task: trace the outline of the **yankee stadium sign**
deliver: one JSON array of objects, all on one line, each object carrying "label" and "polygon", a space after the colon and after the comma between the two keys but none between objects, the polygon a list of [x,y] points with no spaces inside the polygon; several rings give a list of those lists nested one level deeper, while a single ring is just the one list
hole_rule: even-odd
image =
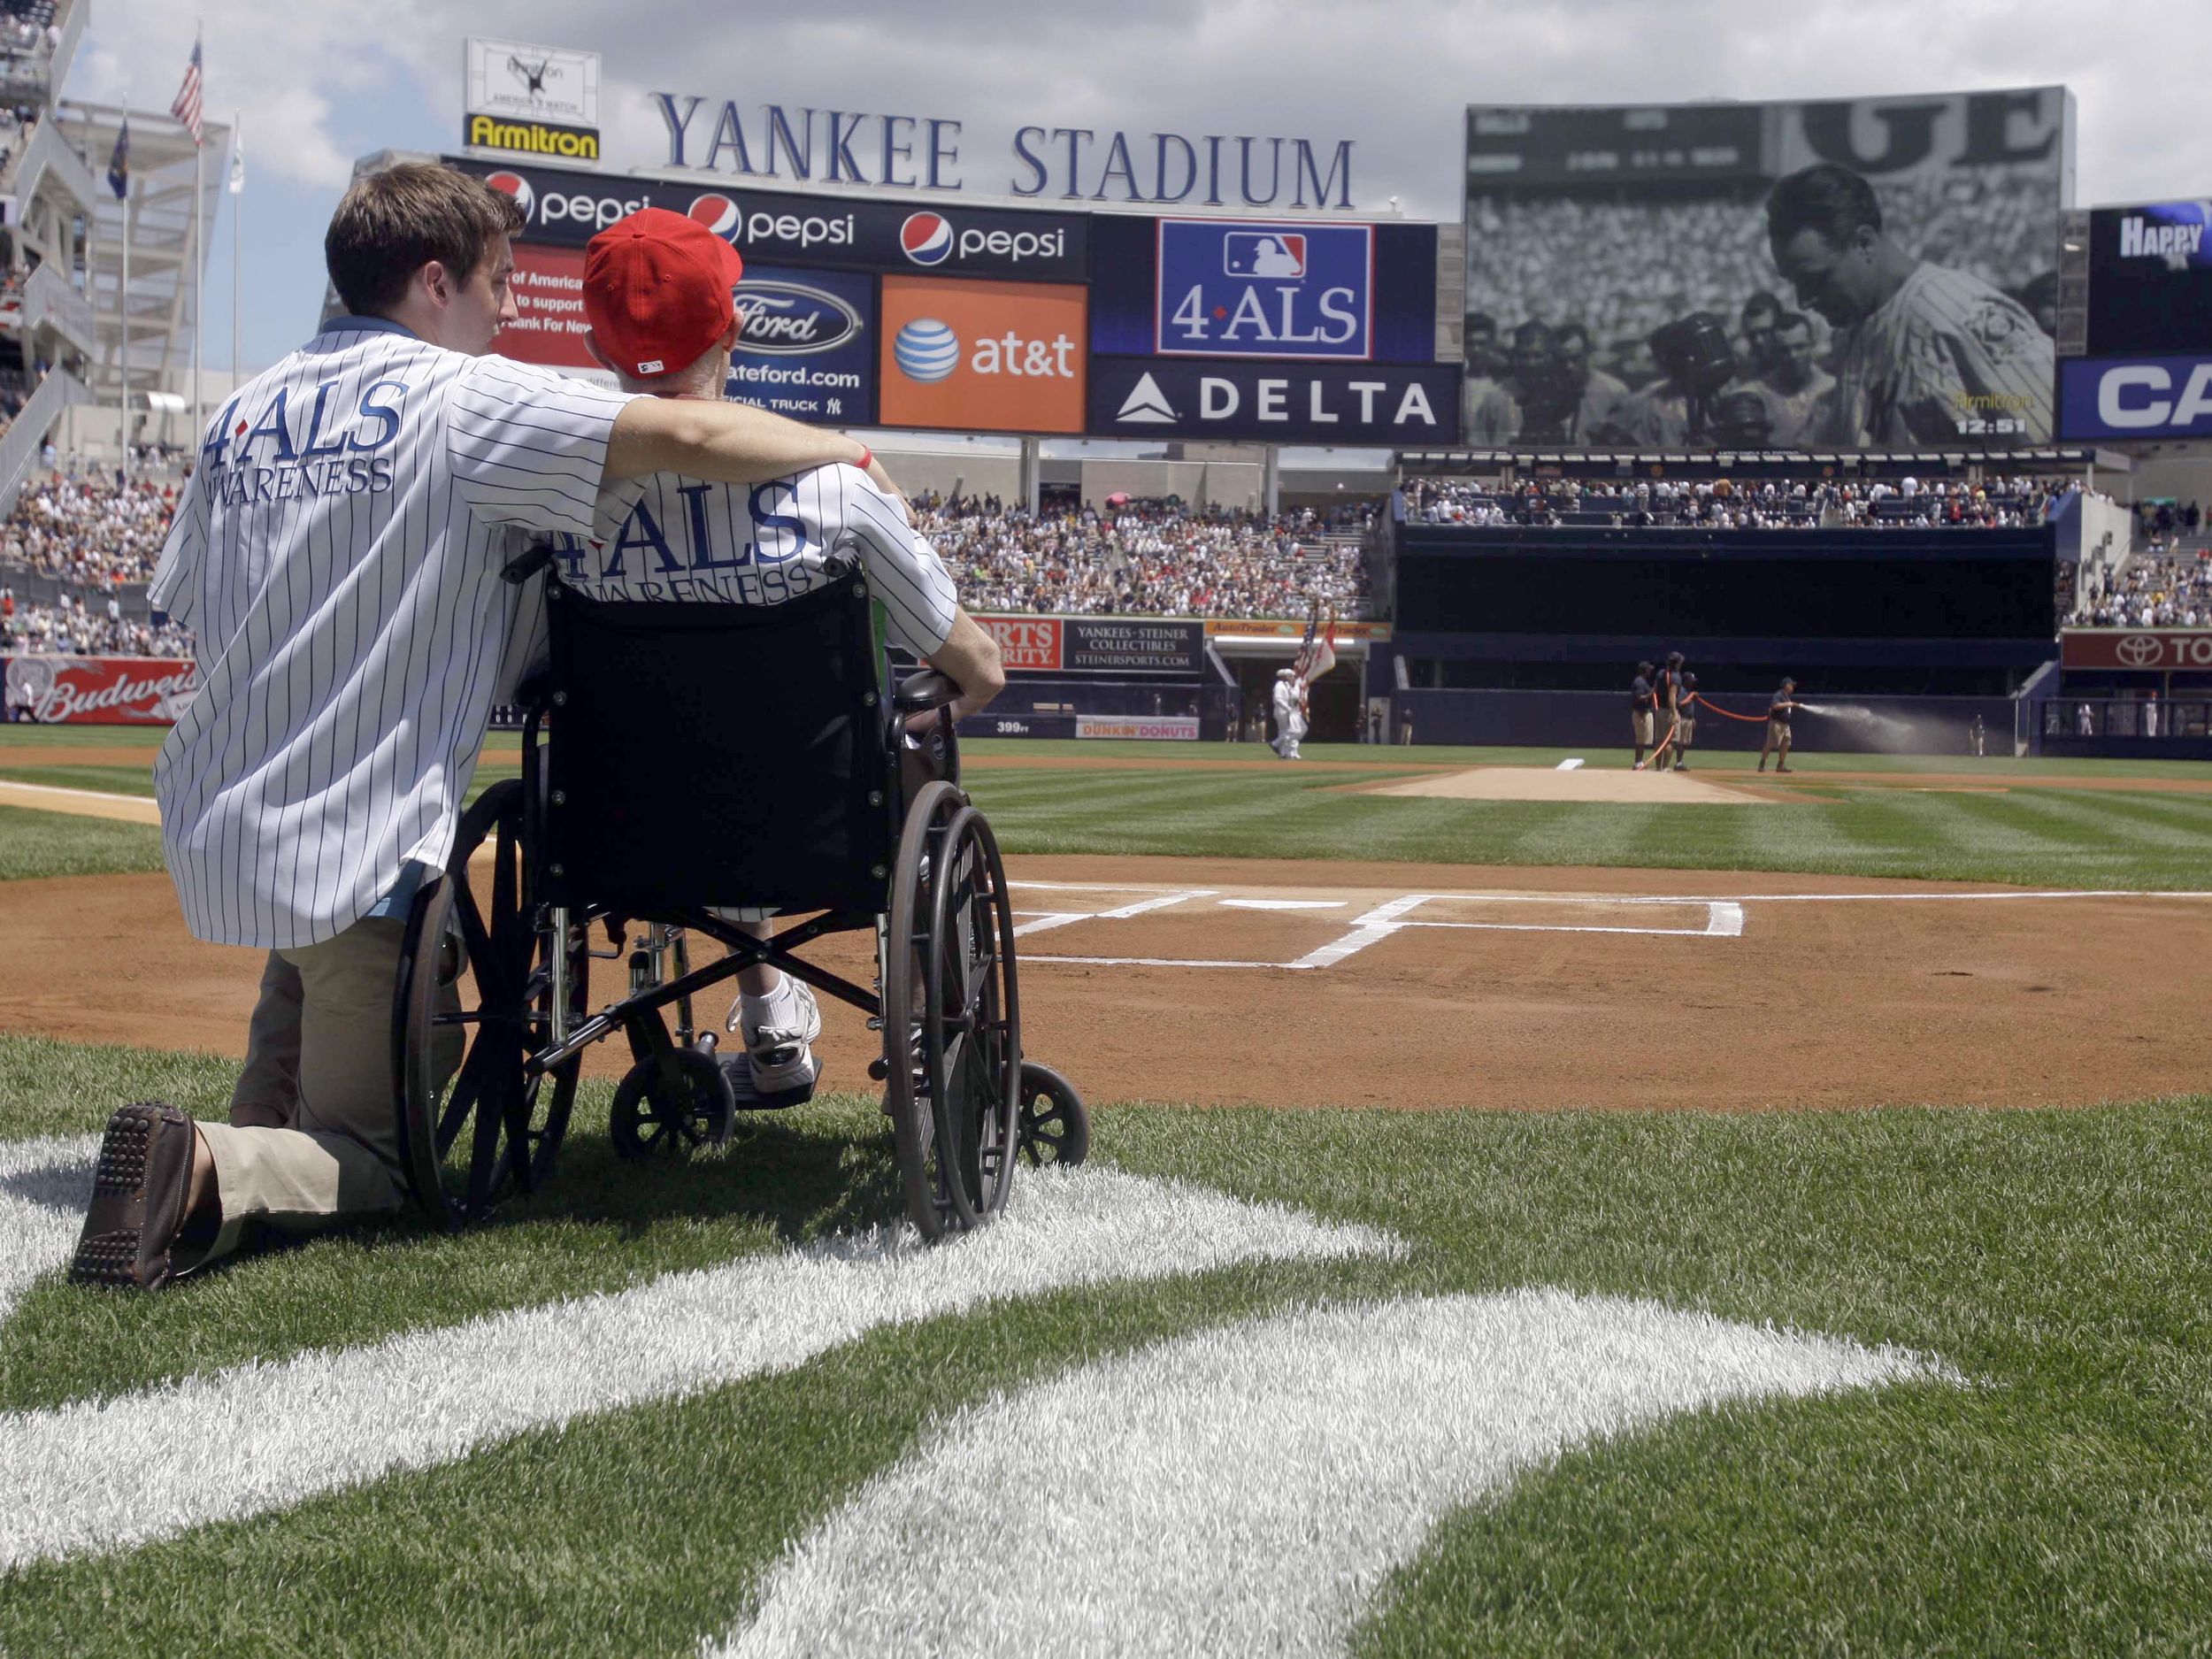
[{"label": "yankee stadium sign", "polygon": [[[1078,200],[1328,210],[1351,207],[1352,141],[1317,144],[1305,138],[1114,131],[1025,125],[1013,133],[1005,195]],[[966,188],[960,163],[963,123],[956,119],[766,104],[746,112],[733,99],[716,103],[700,96],[657,91],[648,95],[666,131],[668,165],[761,179],[956,192]]]}]

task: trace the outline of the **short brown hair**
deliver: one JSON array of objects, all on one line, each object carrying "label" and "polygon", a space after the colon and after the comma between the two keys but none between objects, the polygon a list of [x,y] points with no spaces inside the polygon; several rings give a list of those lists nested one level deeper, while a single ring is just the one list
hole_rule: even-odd
[{"label": "short brown hair", "polygon": [[441,263],[460,281],[475,273],[495,238],[520,231],[525,222],[516,200],[483,181],[441,164],[407,163],[356,178],[338,205],[325,236],[327,274],[349,314],[376,315],[400,303],[413,275],[432,260]]}]

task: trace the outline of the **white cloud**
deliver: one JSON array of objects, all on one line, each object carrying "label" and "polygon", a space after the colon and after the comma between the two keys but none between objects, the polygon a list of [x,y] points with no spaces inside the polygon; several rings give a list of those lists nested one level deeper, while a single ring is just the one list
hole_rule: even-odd
[{"label": "white cloud", "polygon": [[[2092,19],[2074,0],[1809,0],[1780,21],[1763,0],[1584,0],[1571,6],[1507,0],[1471,8],[1428,0],[1344,5],[1324,0],[1133,0],[1108,12],[995,0],[948,0],[924,13],[883,0],[778,16],[704,0],[672,0],[618,13],[603,0],[209,0],[205,8],[210,107],[245,109],[258,154],[283,177],[335,188],[354,153],[426,137],[380,126],[380,103],[396,92],[457,131],[462,38],[472,31],[599,49],[606,57],[608,119],[626,165],[660,162],[659,123],[641,100],[654,88],[735,99],[950,116],[967,123],[963,156],[972,189],[1002,190],[1007,138],[1016,124],[1354,138],[1358,143],[1357,192],[1371,203],[1395,192],[1417,212],[1453,212],[1461,105],[1469,101],[1595,101],[1848,95],[2068,81],[2082,96],[2084,200],[2202,193],[2204,167],[2186,117],[2212,37],[2212,12],[2190,0],[2136,0]],[[190,44],[191,15],[160,0],[100,0],[92,53],[73,89],[165,107]]]}]

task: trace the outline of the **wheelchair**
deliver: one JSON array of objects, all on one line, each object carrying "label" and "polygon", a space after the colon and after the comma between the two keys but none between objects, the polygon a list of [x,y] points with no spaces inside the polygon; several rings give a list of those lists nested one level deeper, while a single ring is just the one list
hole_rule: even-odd
[{"label": "wheelchair", "polygon": [[[416,895],[403,946],[393,1026],[403,1159],[411,1194],[435,1222],[451,1229],[484,1220],[507,1198],[536,1191],[550,1178],[570,1122],[584,1049],[621,1033],[634,1058],[613,1102],[616,1151],[639,1158],[727,1142],[739,1110],[774,1103],[751,1096],[741,1055],[730,1065],[693,1016],[695,998],[759,962],[863,1010],[884,1043],[870,1073],[883,1084],[907,1216],[930,1240],[983,1225],[1004,1208],[1018,1164],[1080,1164],[1089,1147],[1088,1111],[1064,1076],[1023,1056],[1013,918],[1002,862],[990,826],[961,788],[949,678],[928,670],[893,681],[876,606],[858,570],[774,606],[595,600],[561,583],[549,549],[538,549],[507,572],[518,583],[545,568],[549,664],[525,695],[521,777],[493,783],[466,809],[445,870]],[[796,954],[826,934],[872,930],[876,982],[858,985]],[[623,959],[626,995],[592,1010],[593,962]],[[729,912],[803,918],[766,943],[741,930]],[[694,963],[699,940],[724,947],[719,960]],[[907,723],[932,712],[935,721],[918,737]]]}]

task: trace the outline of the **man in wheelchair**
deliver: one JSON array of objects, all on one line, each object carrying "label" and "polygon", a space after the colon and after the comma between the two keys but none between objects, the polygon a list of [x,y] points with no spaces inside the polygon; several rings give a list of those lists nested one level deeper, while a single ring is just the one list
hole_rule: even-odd
[{"label": "man in wheelchair", "polygon": [[[556,537],[553,580],[597,603],[680,603],[775,606],[815,593],[856,569],[884,612],[891,641],[948,675],[960,690],[949,709],[954,722],[981,709],[1005,687],[996,641],[958,605],[953,583],[936,551],[912,528],[903,503],[857,467],[829,465],[753,487],[711,484],[671,473],[626,480],[601,494],[591,538]],[[688,216],[649,207],[595,235],[587,250],[583,293],[588,348],[627,393],[715,403],[724,400],[733,352],[744,327],[733,296],[744,270],[739,250]],[[819,1069],[810,1049],[822,1025],[812,989],[768,964],[744,968],[726,1026],[741,1036],[750,1094],[764,1105],[793,1105],[809,1097]],[[757,940],[772,938],[772,924],[755,910],[722,913]],[[541,596],[525,621],[542,627]],[[912,717],[918,729],[937,719],[926,711]],[[541,652],[541,636],[525,644],[526,654]]]},{"label": "man in wheelchair", "polygon": [[[565,1127],[582,1050],[618,1034],[635,1060],[614,1094],[611,1125],[617,1150],[632,1158],[726,1141],[740,1108],[791,1104],[811,1087],[818,988],[868,1014],[908,1216],[928,1239],[982,1225],[1005,1204],[1017,1161],[1079,1163],[1087,1144],[1087,1116],[1066,1079],[1022,1057],[1010,895],[994,834],[960,788],[955,723],[1003,687],[996,644],[957,606],[949,578],[896,497],[855,466],[827,465],[736,489],[665,472],[605,491],[588,536],[557,536],[509,572],[543,588],[524,615],[533,632],[520,779],[487,790],[465,819],[443,882],[416,905],[401,976],[402,1133],[411,1187],[432,1213],[468,1220],[548,1172]],[[687,217],[646,210],[600,234],[587,250],[584,302],[594,353],[631,389],[674,402],[717,402],[739,334],[736,253]],[[745,1055],[726,1062],[690,1014],[694,998],[734,976]],[[872,989],[795,954],[815,939],[865,929],[876,939]],[[600,925],[630,964],[627,995],[588,1012],[592,931]],[[436,1051],[458,1025],[472,1028],[468,1058],[449,1094]],[[933,664],[891,687],[886,635]],[[476,1006],[448,1007],[465,954]],[[701,937],[723,943],[726,957],[694,967],[689,951]]]}]

